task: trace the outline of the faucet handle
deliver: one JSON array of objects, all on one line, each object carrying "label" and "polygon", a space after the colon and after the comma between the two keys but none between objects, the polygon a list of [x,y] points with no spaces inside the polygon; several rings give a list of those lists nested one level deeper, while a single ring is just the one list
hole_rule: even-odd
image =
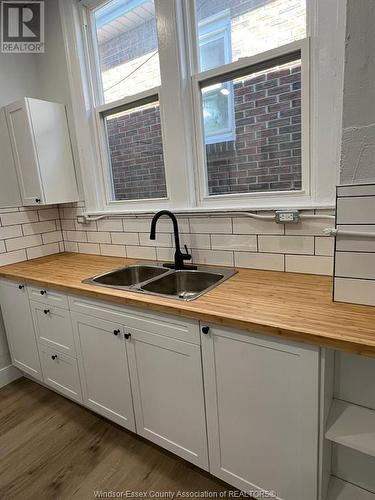
[{"label": "faucet handle", "polygon": [[191,254],[189,254],[188,249],[186,244],[184,244],[185,251],[186,253],[182,255],[183,260],[191,260],[192,258]]}]

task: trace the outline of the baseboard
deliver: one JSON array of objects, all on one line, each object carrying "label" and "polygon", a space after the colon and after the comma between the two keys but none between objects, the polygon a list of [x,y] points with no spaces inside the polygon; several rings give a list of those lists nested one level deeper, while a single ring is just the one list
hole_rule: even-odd
[{"label": "baseboard", "polygon": [[21,377],[22,373],[16,368],[12,365],[10,365],[0,369],[0,388],[3,387],[8,384]]}]

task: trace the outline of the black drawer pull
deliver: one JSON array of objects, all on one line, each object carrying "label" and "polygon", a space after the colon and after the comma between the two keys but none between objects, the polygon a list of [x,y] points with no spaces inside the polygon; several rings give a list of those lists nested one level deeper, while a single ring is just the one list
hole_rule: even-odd
[{"label": "black drawer pull", "polygon": [[50,310],[48,309],[44,309],[44,311],[43,311],[45,315],[49,314],[50,312]]},{"label": "black drawer pull", "polygon": [[125,339],[129,339],[131,336],[131,334],[129,333],[125,333],[127,334],[124,334]]},{"label": "black drawer pull", "polygon": [[52,355],[51,358],[53,360],[57,359],[57,355]]},{"label": "black drawer pull", "polygon": [[17,287],[21,290],[25,288],[25,286],[24,285],[20,285]]},{"label": "black drawer pull", "polygon": [[202,327],[202,332],[203,334],[207,334],[209,333],[209,329],[211,329],[207,326],[203,326],[205,327]]},{"label": "black drawer pull", "polygon": [[43,295],[47,294],[47,291],[46,290],[42,290],[41,289],[40,294]]},{"label": "black drawer pull", "polygon": [[117,336],[120,334],[120,329],[115,329],[113,332],[114,335]]},{"label": "black drawer pull", "polygon": [[36,198],[35,201],[36,203],[40,203],[41,201],[41,199],[40,198]]}]

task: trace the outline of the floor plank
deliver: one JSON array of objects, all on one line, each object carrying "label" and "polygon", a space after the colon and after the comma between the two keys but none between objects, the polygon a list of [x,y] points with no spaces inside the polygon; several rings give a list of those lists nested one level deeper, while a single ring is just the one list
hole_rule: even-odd
[{"label": "floor plank", "polygon": [[198,491],[222,492],[230,488],[198,468],[153,445],[103,418],[51,391],[23,377],[0,390],[0,499],[55,500],[71,499],[82,500],[96,498],[95,492],[102,491],[131,492]]}]

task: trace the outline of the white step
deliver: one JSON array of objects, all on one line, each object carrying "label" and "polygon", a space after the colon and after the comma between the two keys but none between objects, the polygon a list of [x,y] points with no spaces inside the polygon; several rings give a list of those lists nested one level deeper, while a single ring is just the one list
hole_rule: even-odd
[{"label": "white step", "polygon": [[375,456],[375,411],[360,406],[336,399],[334,399],[332,404],[327,423],[325,437],[334,442],[348,447],[369,455]]},{"label": "white step", "polygon": [[327,500],[375,500],[375,494],[340,479],[333,477],[331,477],[327,496]]}]

